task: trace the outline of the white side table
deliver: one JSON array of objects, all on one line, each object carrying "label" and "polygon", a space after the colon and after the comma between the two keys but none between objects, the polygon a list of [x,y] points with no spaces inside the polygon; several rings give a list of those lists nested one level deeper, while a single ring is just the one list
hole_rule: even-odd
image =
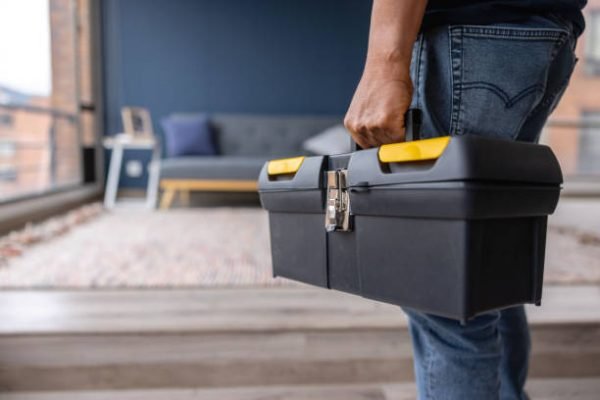
[{"label": "white side table", "polygon": [[112,149],[112,154],[108,174],[104,199],[104,206],[109,209],[115,207],[123,158],[124,150],[131,149],[141,149],[152,150],[152,157],[148,169],[149,176],[147,186],[145,206],[150,209],[155,208],[158,191],[159,178],[160,156],[160,148],[158,142],[154,137],[148,136],[137,136],[124,133],[104,139],[104,147],[107,149]]}]

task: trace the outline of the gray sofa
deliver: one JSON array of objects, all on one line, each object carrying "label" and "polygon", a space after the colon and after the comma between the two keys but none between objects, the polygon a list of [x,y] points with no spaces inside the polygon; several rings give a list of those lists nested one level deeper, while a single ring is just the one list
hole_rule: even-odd
[{"label": "gray sofa", "polygon": [[[251,191],[254,187],[260,171],[265,162],[269,159],[291,157],[305,154],[302,145],[305,140],[342,121],[342,116],[274,116],[227,114],[215,114],[210,116],[215,128],[217,145],[219,152],[218,156],[190,156],[162,159],[160,169],[161,187],[168,192],[168,182],[190,182],[189,190],[227,191]],[[227,185],[227,181],[234,182],[248,182],[248,185]],[[162,208],[170,206],[170,200],[163,198]],[[172,200],[174,193],[167,195]]]}]

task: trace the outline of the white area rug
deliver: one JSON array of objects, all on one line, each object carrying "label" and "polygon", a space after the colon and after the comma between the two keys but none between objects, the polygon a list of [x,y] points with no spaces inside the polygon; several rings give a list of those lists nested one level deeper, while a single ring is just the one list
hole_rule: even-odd
[{"label": "white area rug", "polygon": [[[98,205],[88,207],[13,235],[11,240],[0,238],[0,287],[15,288],[164,287],[239,286],[263,286],[293,284],[289,281],[272,278],[271,272],[267,214],[258,208],[200,208],[150,212],[139,210],[119,210],[105,213]],[[600,236],[594,232],[595,226],[578,227],[573,216],[589,217],[589,210],[576,208],[571,210],[568,205],[561,209],[553,219],[548,234],[546,282],[563,284],[600,283]],[[16,247],[6,245],[12,241],[17,243]]]},{"label": "white area rug", "polygon": [[140,210],[121,210],[103,213],[61,235],[25,248],[20,256],[6,258],[0,269],[0,287],[172,287],[238,285],[281,285],[282,281],[272,279],[268,241],[267,214],[259,209],[178,209],[161,212],[151,212]]}]

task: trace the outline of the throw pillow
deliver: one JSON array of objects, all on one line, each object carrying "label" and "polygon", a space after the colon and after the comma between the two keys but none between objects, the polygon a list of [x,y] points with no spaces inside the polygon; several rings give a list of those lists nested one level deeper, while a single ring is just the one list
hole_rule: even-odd
[{"label": "throw pillow", "polygon": [[346,129],[342,124],[338,124],[308,139],[303,142],[303,148],[304,150],[317,155],[322,155],[341,154],[350,152],[351,148],[351,138],[348,131]]},{"label": "throw pillow", "polygon": [[204,155],[216,155],[217,151],[214,138],[214,133],[208,117],[203,114],[180,117],[175,117],[171,116],[162,119],[161,123],[164,133],[166,155],[169,157]]}]

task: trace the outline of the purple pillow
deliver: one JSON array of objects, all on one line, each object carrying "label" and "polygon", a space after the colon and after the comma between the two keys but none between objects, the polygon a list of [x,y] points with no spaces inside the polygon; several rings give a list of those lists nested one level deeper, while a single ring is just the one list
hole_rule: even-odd
[{"label": "purple pillow", "polygon": [[217,151],[214,138],[214,133],[208,117],[205,115],[193,115],[195,116],[175,117],[171,116],[162,119],[161,123],[164,133],[166,152],[167,157],[187,156],[198,155],[216,155]]}]

